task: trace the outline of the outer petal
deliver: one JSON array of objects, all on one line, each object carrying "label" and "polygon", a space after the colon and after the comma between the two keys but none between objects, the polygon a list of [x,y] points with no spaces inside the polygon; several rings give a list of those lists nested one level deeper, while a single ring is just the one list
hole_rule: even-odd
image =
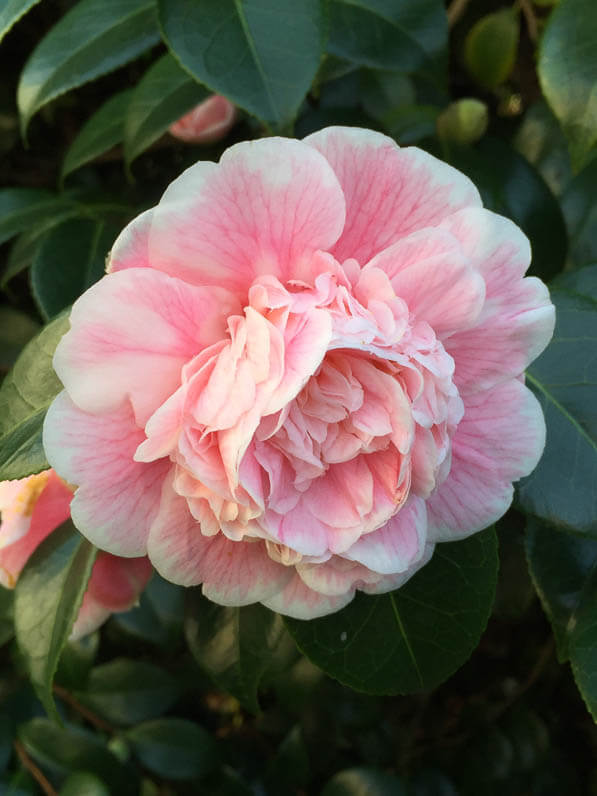
[{"label": "outer petal", "polygon": [[98,416],[84,412],[73,404],[66,392],[62,392],[50,406],[44,424],[44,446],[48,459],[57,472],[69,482],[79,485],[71,506],[71,514],[74,524],[90,541],[102,549],[117,555],[132,557],[145,555],[149,528],[158,511],[162,483],[172,465],[170,461],[164,459],[147,464],[134,462],[133,454],[145,435],[135,424],[132,410],[126,404],[117,410]]},{"label": "outer petal", "polygon": [[150,267],[148,249],[149,232],[153,215],[153,209],[149,209],[138,216],[129,223],[118,236],[112,247],[108,260],[107,269],[108,273],[130,268]]},{"label": "outer petal", "polygon": [[126,398],[130,398],[139,424],[143,425],[152,413],[179,386],[181,367],[203,348],[225,337],[227,316],[241,310],[237,299],[226,291],[216,288],[198,288],[150,269],[131,269],[106,276],[87,291],[74,304],[71,315],[71,328],[58,345],[54,359],[54,367],[75,404],[88,412],[102,412],[116,409]]},{"label": "outer petal", "polygon": [[298,574],[294,574],[292,578],[284,588],[269,598],[262,601],[265,606],[278,613],[298,619],[312,619],[335,612],[346,606],[354,598],[354,589],[339,595],[325,595],[311,589],[306,585]]},{"label": "outer petal", "polygon": [[120,612],[125,611],[132,607],[147,584],[153,573],[150,562],[146,557],[136,558],[124,558],[100,552],[95,561],[86,593],[94,600],[113,612]]},{"label": "outer petal", "polygon": [[336,176],[325,159],[311,148],[297,141],[278,138],[270,138],[257,141],[240,143],[226,150],[219,165],[200,162],[186,171],[170,185],[155,210],[150,232],[149,251],[153,267],[199,285],[218,285],[245,292],[255,277],[261,274],[272,274],[284,281],[310,272],[309,263],[314,252],[319,249],[327,250],[336,242],[343,228],[345,213],[344,198]]},{"label": "outer petal", "polygon": [[535,277],[522,278],[530,263],[531,254],[528,240],[519,228],[509,220],[484,209],[468,209],[455,214],[444,221],[441,226],[459,239],[464,251],[486,282],[486,301],[481,315],[476,325],[467,331],[458,332],[445,341],[445,346],[456,362],[455,382],[462,393],[482,390],[518,375],[542,352],[553,334],[555,315],[547,287]]},{"label": "outer petal", "polygon": [[429,562],[433,554],[436,545],[432,543],[427,543],[420,559],[407,570],[401,573],[384,576],[375,583],[365,584],[359,587],[363,592],[370,594],[383,594],[401,587],[424,566]]},{"label": "outer petal", "polygon": [[369,130],[343,127],[330,127],[306,137],[305,142],[320,151],[328,160],[339,179],[346,199],[346,221],[343,234],[331,251],[339,261],[354,257],[362,264],[407,234],[425,227],[436,225],[445,217],[464,207],[482,205],[479,193],[471,181],[460,172],[417,148],[399,148],[392,139]]},{"label": "outer petal", "polygon": [[513,493],[512,482],[530,473],[536,465],[543,450],[545,439],[545,426],[541,408],[532,393],[519,381],[515,379],[483,392],[465,396],[465,414],[453,438],[451,470],[447,478],[427,502],[430,541],[448,541],[467,536],[486,527],[503,515],[510,505]]},{"label": "outer petal", "polygon": [[343,555],[348,559],[359,562],[369,569],[382,574],[394,574],[404,572],[420,559],[425,549],[427,522],[426,508],[424,499],[411,496],[403,507],[383,526],[377,530],[363,536]]},{"label": "outer petal", "polygon": [[191,516],[186,500],[175,494],[170,478],[164,485],[161,509],[152,526],[148,544],[148,554],[154,566],[163,577],[175,583],[187,586],[203,583],[203,592],[208,598],[225,605],[245,605],[265,599],[284,587],[292,573],[289,569],[275,562],[268,556],[263,542],[231,541],[219,533],[215,536],[203,536],[198,522]]}]

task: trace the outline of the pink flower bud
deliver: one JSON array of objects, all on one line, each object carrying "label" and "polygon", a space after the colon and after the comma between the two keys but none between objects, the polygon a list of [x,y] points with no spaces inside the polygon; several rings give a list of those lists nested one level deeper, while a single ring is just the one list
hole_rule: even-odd
[{"label": "pink flower bud", "polygon": [[206,144],[213,143],[225,137],[236,121],[237,117],[237,109],[231,102],[221,95],[213,95],[201,103],[170,126],[169,131],[173,136],[185,142],[193,144]]}]

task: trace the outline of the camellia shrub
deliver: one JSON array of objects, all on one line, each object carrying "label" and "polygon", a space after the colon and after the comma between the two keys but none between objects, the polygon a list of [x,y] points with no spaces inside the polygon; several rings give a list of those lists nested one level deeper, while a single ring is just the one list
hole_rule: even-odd
[{"label": "camellia shrub", "polygon": [[597,6],[590,0],[477,4],[436,0],[275,0],[42,0],[8,0],[0,10],[0,50],[7,85],[0,99],[1,368],[0,418],[0,788],[10,794],[317,794],[341,796],[591,793],[597,778],[597,581],[597,47]]}]

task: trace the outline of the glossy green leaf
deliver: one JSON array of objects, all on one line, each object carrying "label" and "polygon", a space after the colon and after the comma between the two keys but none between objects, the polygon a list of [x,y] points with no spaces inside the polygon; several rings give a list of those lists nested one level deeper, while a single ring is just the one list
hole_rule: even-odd
[{"label": "glossy green leaf", "polygon": [[44,718],[35,718],[19,727],[18,736],[25,749],[35,762],[52,775],[63,777],[71,773],[83,771],[92,773],[107,785],[110,794],[138,794],[138,780],[132,768],[121,763],[116,756],[107,749],[99,735],[74,726],[61,727]]},{"label": "glossy green leaf", "polygon": [[135,88],[128,110],[125,127],[125,156],[128,163],[144,151],[167,130],[170,125],[208,96],[209,92],[186,72],[171,55],[166,54],[155,63],[146,73]]},{"label": "glossy green leaf", "polygon": [[149,583],[140,596],[139,603],[126,612],[115,614],[112,618],[112,624],[117,626],[128,634],[136,638],[159,646],[176,644],[182,639],[185,589],[163,579],[155,572]]},{"label": "glossy green leaf", "polygon": [[530,239],[533,257],[529,273],[548,279],[557,274],[563,267],[567,249],[567,238],[565,225],[561,210],[555,198],[540,175],[527,160],[502,140],[486,137],[473,149],[464,149],[453,151],[451,159],[452,164],[469,176],[480,191],[485,207],[508,217],[518,224]]},{"label": "glossy green leaf", "polygon": [[0,42],[11,29],[33,6],[37,4],[40,0],[4,0],[3,6],[0,9]]},{"label": "glossy green leaf", "polygon": [[369,596],[359,593],[352,602],[340,612],[308,621],[285,618],[285,623],[301,651],[328,674],[354,689],[372,694],[405,694],[431,689],[446,679],[463,664],[475,648],[486,625],[494,599],[498,565],[496,533],[490,528],[463,541],[438,545],[430,562],[401,588],[388,594]]},{"label": "glossy green leaf", "polygon": [[95,548],[77,532],[70,519],[47,537],[31,556],[17,582],[14,605],[16,638],[26,666],[29,677],[47,713],[57,718],[52,691],[52,683],[60,655],[67,641],[78,613],[92,568],[96,552]]},{"label": "glossy green leaf", "polygon": [[440,110],[437,106],[425,105],[404,105],[388,111],[383,120],[384,129],[401,145],[406,146],[417,143],[423,139],[432,137],[436,131],[437,120]]},{"label": "glossy green leaf", "polygon": [[112,96],[89,118],[71,144],[66,154],[62,165],[61,174],[62,181],[69,174],[102,154],[121,142],[124,136],[124,123],[127,110],[132,94],[132,90],[124,90]]},{"label": "glossy green leaf", "polygon": [[106,258],[119,230],[116,226],[92,219],[71,219],[53,228],[44,239],[39,248],[32,263],[31,274],[32,292],[42,314],[47,319],[52,318],[76,300],[80,294],[104,275]]},{"label": "glossy green leaf", "polygon": [[576,267],[581,267],[593,262],[597,262],[597,159],[585,167],[570,183],[562,198],[562,208],[567,225],[570,242],[569,256],[572,264]]},{"label": "glossy green leaf", "polygon": [[522,124],[516,134],[514,141],[515,147],[539,172],[554,194],[558,197],[568,185],[572,177],[570,158],[565,137],[557,120],[545,101],[541,100],[532,105],[525,114]]},{"label": "glossy green leaf", "polygon": [[329,3],[330,29],[328,51],[335,55],[366,66],[408,72],[412,72],[423,68],[427,71],[434,70],[441,59],[447,44],[448,28],[444,4],[439,0],[357,0],[333,0]]},{"label": "glossy green leaf", "polygon": [[140,761],[148,770],[167,779],[180,780],[204,777],[214,767],[216,762],[216,752],[214,740],[208,732],[197,724],[186,720],[174,718],[166,718],[142,723],[126,732],[126,736]]},{"label": "glossy green leaf", "polygon": [[237,0],[158,0],[160,20],[167,44],[180,63],[199,81],[261,119],[278,127],[284,127],[292,121],[311,85],[319,66],[323,51],[325,31],[322,0],[247,0],[241,3]]},{"label": "glossy green leaf", "polygon": [[321,796],[407,796],[406,787],[402,781],[395,776],[371,767],[362,767],[343,770],[334,775],[326,784],[321,792]]},{"label": "glossy green leaf", "polygon": [[0,586],[0,646],[12,638],[14,634],[14,591]]},{"label": "glossy green leaf", "polygon": [[527,384],[535,393],[543,409],[547,427],[545,451],[535,471],[519,483],[519,498],[523,509],[547,521],[575,531],[597,535],[597,358],[593,355],[597,347],[597,265],[565,275],[552,286],[552,299],[556,308],[556,327],[553,339],[545,351],[527,370]]},{"label": "glossy green leaf", "polygon": [[84,704],[111,722],[121,725],[130,725],[159,716],[174,704],[180,694],[180,688],[177,682],[164,670],[150,663],[120,658],[93,668],[90,674],[86,690],[77,693],[77,698]]},{"label": "glossy green leaf", "polygon": [[16,479],[42,470],[48,467],[42,444],[42,425],[47,408],[62,387],[52,367],[52,358],[58,342],[68,327],[68,317],[62,316],[49,324],[28,343],[0,387],[0,480]]},{"label": "glossy green leaf", "polygon": [[33,225],[37,226],[46,222],[54,217],[61,217],[66,212],[75,212],[77,208],[76,204],[70,199],[42,189],[24,188],[7,188],[0,191],[0,244],[21,232],[30,229]]},{"label": "glossy green leaf", "polygon": [[588,708],[597,721],[597,624],[596,620],[597,590],[597,540],[575,536],[531,520],[526,531],[526,549],[531,574],[545,611],[552,625],[557,644],[558,656],[561,661],[570,661],[575,679]]},{"label": "glossy green leaf", "polygon": [[597,143],[597,49],[594,44],[597,39],[597,13],[594,0],[562,0],[550,16],[541,41],[538,64],[538,73],[544,95],[561,123],[568,140],[573,166],[577,169],[581,168],[591,150]]},{"label": "glossy green leaf", "polygon": [[185,624],[185,633],[189,647],[196,661],[212,678],[219,687],[235,696],[246,708],[254,712],[260,711],[257,696],[258,686],[267,670],[275,661],[276,650],[282,645],[285,632],[281,617],[258,604],[237,608],[229,608],[218,605],[202,597],[196,592],[190,597]]},{"label": "glossy green leaf", "polygon": [[514,8],[505,8],[485,16],[472,27],[466,38],[464,48],[464,58],[465,64],[472,77],[482,86],[488,89],[494,89],[506,80],[513,69],[516,59],[520,29],[519,12]]},{"label": "glossy green leaf", "polygon": [[48,102],[72,89],[111,71],[133,59],[159,41],[159,33],[156,20],[154,0],[79,0],[44,37],[31,54],[21,74],[17,97],[23,135],[33,115]]}]

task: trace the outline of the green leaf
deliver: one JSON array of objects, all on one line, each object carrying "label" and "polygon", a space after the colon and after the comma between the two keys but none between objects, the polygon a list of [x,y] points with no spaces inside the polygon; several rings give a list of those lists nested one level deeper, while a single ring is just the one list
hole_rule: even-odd
[{"label": "green leaf", "polygon": [[111,622],[132,636],[156,645],[174,645],[182,638],[185,589],[162,579],[158,574],[154,573],[148,585],[141,594],[138,605],[126,612],[113,615]]},{"label": "green leaf", "polygon": [[103,781],[93,774],[86,772],[74,772],[67,777],[62,786],[59,792],[59,796],[110,796],[110,793]]},{"label": "green leaf", "polygon": [[437,131],[439,139],[458,145],[471,145],[480,139],[486,132],[489,120],[487,105],[478,99],[470,98],[463,98],[452,103],[440,114],[437,120]]},{"label": "green leaf", "polygon": [[132,94],[132,90],[125,90],[112,96],[89,118],[71,144],[65,156],[61,171],[61,180],[64,180],[67,175],[96,158],[121,142],[124,136],[124,123],[127,110]]},{"label": "green leaf", "polygon": [[451,163],[470,177],[480,191],[485,207],[508,217],[515,221],[530,239],[533,257],[529,273],[547,279],[558,273],[563,267],[567,249],[566,228],[560,207],[539,173],[521,155],[501,139],[485,138],[475,148],[455,150],[452,154]]},{"label": "green leaf", "polygon": [[31,54],[21,74],[17,97],[23,135],[25,135],[29,122],[35,113],[48,102],[72,89],[111,71],[133,59],[159,41],[154,0],[79,0],[46,35]]},{"label": "green leaf", "polygon": [[506,8],[485,16],[473,26],[467,35],[464,46],[464,61],[469,72],[479,85],[487,89],[494,89],[506,80],[512,71],[516,60],[520,30],[519,13],[516,8]]},{"label": "green leaf", "polygon": [[23,347],[40,329],[39,324],[28,315],[10,306],[2,305],[0,309],[0,369],[7,369],[14,363]]},{"label": "green leaf", "polygon": [[383,123],[385,129],[399,144],[404,146],[416,143],[435,134],[439,108],[429,105],[404,105],[388,111],[384,118]]},{"label": "green leaf", "polygon": [[0,586],[0,645],[2,645],[11,639],[14,635],[14,591]]},{"label": "green leaf", "polygon": [[68,328],[68,317],[61,316],[49,324],[27,344],[11,371],[0,386],[0,480],[16,479],[46,469],[48,465],[42,445],[42,424],[47,409],[54,398],[61,390],[62,386],[52,367],[52,358],[58,342]]},{"label": "green leaf", "polygon": [[550,16],[541,41],[538,64],[538,73],[543,93],[562,125],[568,140],[573,167],[577,170],[585,163],[590,151],[597,143],[597,50],[594,45],[597,38],[597,15],[594,0],[562,0]]},{"label": "green leaf", "polygon": [[41,225],[55,217],[61,217],[66,212],[73,212],[77,211],[77,205],[70,199],[42,189],[22,188],[7,188],[0,191],[0,244],[23,231]]},{"label": "green leaf", "polygon": [[163,718],[141,724],[126,732],[126,738],[132,745],[139,760],[148,770],[167,779],[182,780],[202,777],[215,767],[216,759],[216,750],[214,740],[208,732],[197,724],[186,720],[174,718]]},{"label": "green leaf", "polygon": [[463,664],[475,648],[486,625],[494,599],[498,564],[496,535],[491,527],[462,541],[438,545],[430,562],[400,589],[384,595],[370,596],[358,593],[352,603],[338,613],[308,621],[285,618],[285,624],[302,652],[328,674],[354,689],[372,694],[405,694],[431,689],[446,679]]},{"label": "green leaf", "polygon": [[63,777],[71,773],[83,771],[92,773],[107,785],[111,794],[138,794],[139,787],[136,775],[130,767],[122,764],[105,746],[99,735],[74,726],[61,727],[44,718],[34,718],[19,727],[18,736],[28,754],[41,766],[54,776]]},{"label": "green leaf", "polygon": [[167,44],[184,68],[213,91],[224,95],[233,102],[259,118],[280,128],[291,123],[309,89],[318,69],[323,52],[324,30],[323,0],[242,0],[158,0],[159,16]]},{"label": "green leaf", "polygon": [[545,451],[535,471],[519,483],[519,500],[525,510],[549,522],[570,530],[597,535],[597,359],[591,355],[597,345],[597,266],[592,266],[577,272],[571,272],[552,285],[552,299],[556,308],[556,327],[553,339],[545,351],[527,370],[527,384],[535,393],[543,409],[547,427]]},{"label": "green leaf", "polygon": [[515,136],[514,143],[515,147],[539,172],[554,194],[558,197],[569,183],[572,177],[570,158],[565,138],[558,122],[546,103],[542,100],[532,105],[525,114],[522,124]]},{"label": "green leaf", "polygon": [[264,779],[267,793],[291,793],[299,788],[304,790],[308,786],[310,778],[310,765],[308,751],[303,736],[301,725],[295,724],[280,744],[275,755],[268,763]]},{"label": "green leaf", "polygon": [[180,686],[165,670],[149,663],[121,658],[93,668],[89,676],[87,687],[84,691],[75,692],[79,701],[111,722],[121,725],[131,725],[160,715],[173,705],[180,695]]},{"label": "green leaf", "polygon": [[127,113],[125,129],[125,157],[128,164],[145,150],[167,130],[170,125],[208,96],[209,92],[180,67],[172,55],[166,54],[155,63],[145,74],[135,88]]},{"label": "green leaf", "polygon": [[597,159],[585,167],[570,183],[562,198],[562,208],[567,225],[570,242],[569,256],[574,267],[580,267],[597,261]]},{"label": "green leaf", "polygon": [[321,796],[407,796],[407,791],[403,782],[395,776],[371,767],[360,767],[343,770],[337,773],[327,783],[321,792]]},{"label": "green leaf", "polygon": [[446,13],[443,3],[438,0],[362,0],[331,0],[329,5],[330,23],[330,35],[328,50],[332,54],[366,66],[405,72],[412,72],[423,68],[427,71],[433,71],[441,61],[447,45],[448,29]]},{"label": "green leaf", "polygon": [[47,319],[52,318],[72,303],[89,287],[104,275],[106,258],[119,230],[116,226],[92,219],[71,219],[57,226],[49,232],[42,242],[32,263],[31,274],[32,291],[41,313]]},{"label": "green leaf", "polygon": [[33,6],[37,4],[40,0],[4,0],[4,4],[0,11],[0,42],[11,29]]},{"label": "green leaf", "polygon": [[96,549],[79,534],[69,520],[49,535],[33,553],[17,581],[14,606],[16,638],[31,681],[40,700],[49,714],[58,718],[52,693],[52,683],[61,652],[66,644],[79,610],[95,558]]},{"label": "green leaf", "polygon": [[185,621],[185,633],[190,650],[198,664],[208,673],[219,687],[235,696],[247,709],[255,713],[260,710],[256,692],[263,676],[274,663],[276,650],[282,645],[285,634],[281,617],[258,604],[237,608],[222,607],[204,598],[196,591],[190,596],[189,607]]},{"label": "green leaf", "polygon": [[531,575],[545,611],[552,625],[557,644],[558,656],[561,661],[570,661],[577,685],[593,718],[597,721],[597,624],[595,620],[597,600],[597,540],[579,537],[530,521],[526,531],[526,547]]}]

